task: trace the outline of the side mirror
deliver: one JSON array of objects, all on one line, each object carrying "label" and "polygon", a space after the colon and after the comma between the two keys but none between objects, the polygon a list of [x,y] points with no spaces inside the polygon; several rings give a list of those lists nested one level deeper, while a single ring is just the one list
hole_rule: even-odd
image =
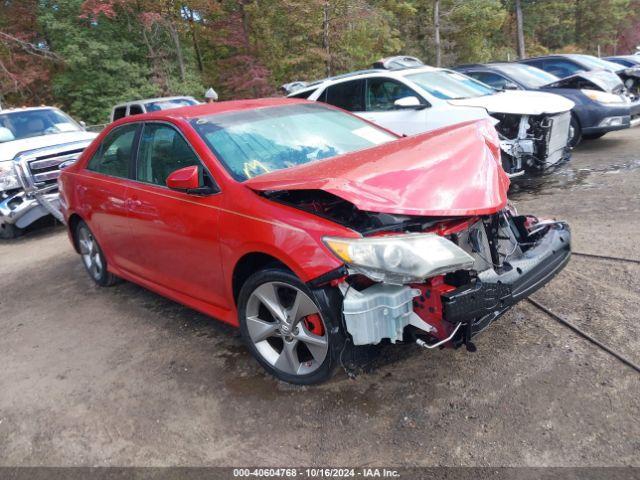
[{"label": "side mirror", "polygon": [[184,192],[188,194],[201,195],[208,195],[214,193],[214,190],[210,187],[204,185],[202,172],[200,167],[196,165],[179,169],[173,172],[167,177],[166,184],[168,188],[175,190]]},{"label": "side mirror", "polygon": [[512,82],[508,82],[504,84],[503,89],[504,90],[519,90],[519,86]]},{"label": "side mirror", "polygon": [[85,121],[80,121],[79,123],[82,128],[85,129],[86,129],[87,125]]},{"label": "side mirror", "polygon": [[417,109],[415,110],[426,108],[426,105],[422,104],[418,97],[414,96],[407,96],[396,100],[394,103],[394,106],[399,109]]}]

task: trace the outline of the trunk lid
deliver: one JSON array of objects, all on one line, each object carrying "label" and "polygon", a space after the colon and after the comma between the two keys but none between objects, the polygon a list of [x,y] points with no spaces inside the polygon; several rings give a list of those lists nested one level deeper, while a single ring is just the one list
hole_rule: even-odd
[{"label": "trunk lid", "polygon": [[261,175],[245,181],[247,187],[259,192],[291,190],[323,190],[354,204],[359,210],[384,213],[424,216],[464,216],[494,213],[506,205],[509,180],[500,164],[500,151],[492,124],[486,120],[455,125],[423,134],[402,139],[376,147]]}]

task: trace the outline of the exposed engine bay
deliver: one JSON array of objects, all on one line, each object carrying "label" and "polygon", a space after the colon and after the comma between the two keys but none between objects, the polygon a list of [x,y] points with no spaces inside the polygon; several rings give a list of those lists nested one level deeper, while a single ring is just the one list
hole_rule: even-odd
[{"label": "exposed engine bay", "polygon": [[458,347],[464,344],[470,349],[474,348],[471,339],[518,302],[545,284],[568,262],[570,255],[570,230],[564,222],[541,221],[535,217],[520,215],[510,206],[494,214],[474,217],[417,217],[361,211],[348,202],[321,190],[268,192],[269,198],[321,216],[353,229],[367,239],[382,239],[423,234],[431,234],[454,244],[469,259],[464,268],[453,269],[425,278],[408,280],[392,275],[380,277],[374,272],[349,264],[314,283],[314,287],[329,284],[340,289],[343,297],[342,311],[345,329],[350,335],[354,345],[378,344],[382,341],[399,342],[413,341],[426,348],[434,348],[439,346]]},{"label": "exposed engine bay", "polygon": [[555,115],[543,115],[533,116],[495,113],[491,115],[500,122],[495,126],[499,135],[502,154],[502,162],[504,170],[509,174],[517,174],[526,170],[543,170],[569,159],[570,155],[570,148],[567,143],[570,135],[570,124],[571,120],[570,111]]}]

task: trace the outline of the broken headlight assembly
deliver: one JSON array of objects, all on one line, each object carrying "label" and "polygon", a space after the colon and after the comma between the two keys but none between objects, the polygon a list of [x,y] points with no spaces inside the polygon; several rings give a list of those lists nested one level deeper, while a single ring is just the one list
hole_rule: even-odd
[{"label": "broken headlight assembly", "polygon": [[20,187],[20,183],[15,169],[13,161],[2,161],[0,164],[0,192],[15,189]]},{"label": "broken headlight assembly", "polygon": [[397,284],[402,284],[420,281],[430,277],[462,269],[470,269],[474,264],[474,259],[462,249],[444,237],[431,233],[418,233],[362,238],[323,237],[324,244],[355,273],[360,273],[375,281]]}]

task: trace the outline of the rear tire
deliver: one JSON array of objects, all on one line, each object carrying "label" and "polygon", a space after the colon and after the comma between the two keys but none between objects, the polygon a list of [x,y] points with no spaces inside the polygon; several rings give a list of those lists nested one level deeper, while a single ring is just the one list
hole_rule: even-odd
[{"label": "rear tire", "polygon": [[96,284],[104,287],[111,286],[117,283],[119,279],[108,271],[107,266],[107,261],[101,248],[87,224],[81,220],[76,226],[74,237],[82,259],[83,264],[89,275]]},{"label": "rear tire", "polygon": [[0,223],[0,239],[6,239],[4,240],[14,239],[20,236],[24,233],[24,230],[18,227],[13,224],[4,223]]},{"label": "rear tire", "polygon": [[317,384],[330,378],[338,361],[340,349],[344,346],[345,339],[340,330],[336,314],[339,310],[338,299],[329,292],[319,291],[312,291],[292,273],[280,268],[271,268],[258,272],[249,277],[240,290],[238,302],[238,317],[241,335],[251,353],[262,366],[275,377],[286,382],[304,385]]}]

